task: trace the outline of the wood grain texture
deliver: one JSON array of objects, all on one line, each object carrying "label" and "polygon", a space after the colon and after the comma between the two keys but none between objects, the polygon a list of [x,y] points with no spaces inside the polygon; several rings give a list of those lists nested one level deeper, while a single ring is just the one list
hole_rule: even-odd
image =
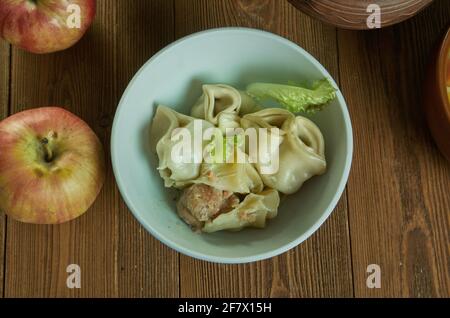
[{"label": "wood grain texture", "polygon": [[[164,0],[152,1],[99,1],[95,23],[79,44],[66,51],[54,54],[39,56],[13,50],[13,88],[12,103],[14,113],[26,108],[48,105],[62,105],[86,120],[99,136],[103,143],[107,154],[107,177],[103,191],[92,208],[80,218],[67,224],[55,226],[35,226],[12,222],[8,223],[6,297],[59,297],[178,296],[178,255],[158,242],[140,227],[122,201],[115,184],[109,157],[109,144],[112,122],[117,104],[126,86],[140,66],[156,51],[173,39],[173,2]],[[66,266],[72,263],[79,264],[82,272],[82,286],[80,291],[66,288]],[[148,37],[149,29],[158,36]]]},{"label": "wood grain texture", "polygon": [[[340,84],[349,106],[354,127],[355,147],[354,162],[347,191],[330,218],[312,237],[295,249],[271,260],[244,265],[218,265],[195,260],[178,254],[161,244],[142,228],[125,206],[115,185],[109,160],[106,185],[94,206],[83,216],[73,222],[56,226],[38,226],[22,224],[8,219],[4,234],[5,218],[0,210],[0,295],[7,297],[258,297],[340,297],[344,296],[371,297],[389,296],[402,297],[450,297],[450,223],[450,164],[440,155],[429,134],[421,106],[422,84],[428,57],[432,47],[450,21],[450,1],[439,0],[414,18],[394,27],[368,32],[338,31],[299,12],[285,0],[116,0],[99,2],[96,20],[88,34],[74,47],[63,52],[47,55],[34,55],[13,49],[11,66],[9,45],[0,40],[0,118],[7,115],[10,101],[13,113],[28,108],[50,105],[64,106],[87,121],[103,141],[108,159],[111,125],[116,107],[126,85],[141,65],[155,52],[176,38],[207,28],[226,26],[256,27],[280,34],[296,42],[317,57]],[[82,272],[82,288],[74,291],[66,287],[66,266],[72,263],[80,264]],[[368,289],[366,285],[368,264],[380,264],[382,272],[382,289]]]},{"label": "wood grain texture", "polygon": [[380,23],[383,28],[403,21],[412,17],[430,4],[434,0],[386,0],[382,1],[362,0],[288,0],[295,6],[311,16],[330,24],[341,28],[363,30],[369,29],[367,22],[368,18],[374,13],[373,9],[367,11],[370,4],[378,4],[380,9]]},{"label": "wood grain texture", "polygon": [[[353,296],[347,217],[346,195],[344,195],[339,205],[325,225],[311,238],[297,248],[285,254],[267,261],[244,265],[222,265],[206,263],[180,255],[180,289],[182,297],[331,297]],[[193,0],[176,0],[175,4],[176,20],[176,38],[204,29],[225,26],[240,26],[260,28],[280,34],[298,43],[318,58],[338,80],[338,68],[336,36],[335,29],[321,24],[300,13],[285,1],[271,0]]]},{"label": "wood grain texture", "polygon": [[[160,262],[139,262],[125,253],[133,253],[133,249],[123,248],[130,241],[128,236],[120,238],[120,234],[128,235],[130,221],[119,227],[119,221],[129,220],[129,215],[120,199],[114,180],[109,159],[109,142],[111,126],[116,106],[123,89],[136,69],[131,69],[139,62],[136,47],[127,42],[127,32],[134,31],[120,25],[128,13],[133,14],[133,18],[138,21],[135,8],[126,1],[116,2],[104,1],[98,3],[98,11],[95,23],[87,35],[75,47],[63,52],[41,56],[32,55],[17,50],[13,50],[13,86],[12,103],[14,112],[27,108],[48,105],[63,105],[87,121],[103,142],[107,154],[107,178],[102,192],[94,205],[85,215],[70,223],[56,226],[37,226],[21,224],[13,221],[8,223],[6,297],[21,296],[96,296],[101,297],[118,296],[136,288],[135,284],[128,283],[126,274],[136,272],[136,267],[124,266],[130,262],[149,264],[159,275],[178,276],[165,262],[166,258],[160,247],[152,248],[153,243],[148,234],[143,241],[152,242],[137,249],[147,251],[143,257],[160,260]],[[82,286],[81,290],[67,289],[66,284],[66,266],[72,263],[80,264],[82,272]],[[161,292],[162,296],[173,288],[178,292],[177,281],[174,287],[155,284],[151,286],[153,295]],[[123,273],[124,279],[119,280],[119,271]],[[153,46],[159,46],[165,43],[154,42]],[[123,63],[131,60],[135,63],[131,65]],[[166,7],[173,9],[169,2]],[[166,25],[161,25],[161,33]],[[138,227],[131,223],[138,232]],[[149,282],[142,282],[147,287]],[[149,268],[144,266],[145,272]]]},{"label": "wood grain texture", "polygon": [[[2,61],[0,65],[0,121],[8,115],[9,108],[10,78],[10,45],[4,42],[0,42],[0,61]],[[6,217],[4,211],[0,211],[0,298],[2,298],[4,294],[4,277],[5,249],[5,237],[6,233],[5,229],[6,225]]]},{"label": "wood grain texture", "polygon": [[[161,243],[148,233],[137,221],[121,199],[119,218],[120,222],[119,231],[120,236],[118,265],[119,269],[119,297],[177,297],[179,293],[179,259],[178,254]],[[174,30],[173,1],[163,0],[141,0],[137,1],[117,1],[116,6],[119,13],[117,21],[117,66],[116,77],[118,81],[117,89],[120,96],[139,68],[155,53],[173,40]]]},{"label": "wood grain texture", "polygon": [[[116,56],[115,43],[115,7],[111,1],[100,1],[98,5],[97,17],[92,28],[77,45],[65,51],[53,54],[35,55],[14,49],[12,53],[12,112],[17,112],[24,109],[50,105],[63,106],[83,118],[95,131],[104,145],[107,161],[106,182],[100,195],[88,212],[79,218],[66,224],[51,226],[30,225],[8,220],[7,228],[6,297],[65,297],[69,296],[102,297],[118,295],[117,277],[118,217],[118,196],[109,162],[109,144],[110,126],[104,119],[112,117],[117,99],[117,83],[115,79],[114,68]],[[67,274],[66,269],[69,264],[78,264],[81,268],[81,289],[68,289],[66,285]]]},{"label": "wood grain texture", "polygon": [[[348,188],[349,213],[354,273],[355,296],[360,297],[377,297],[381,296],[404,297],[450,297],[449,267],[450,165],[440,154],[434,144],[427,129],[421,103],[422,88],[427,60],[434,44],[441,36],[450,19],[450,1],[437,1],[432,6],[415,18],[394,27],[367,33],[340,31],[338,37],[342,88],[348,102],[354,127],[355,145],[354,162]],[[367,289],[366,284],[366,269],[369,264],[381,265],[382,289]]]}]

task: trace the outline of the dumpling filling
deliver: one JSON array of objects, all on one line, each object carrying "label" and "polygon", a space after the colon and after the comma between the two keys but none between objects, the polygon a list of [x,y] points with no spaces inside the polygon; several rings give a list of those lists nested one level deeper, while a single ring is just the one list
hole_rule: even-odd
[{"label": "dumpling filling", "polygon": [[280,201],[279,194],[276,190],[268,189],[258,194],[249,194],[241,201],[239,197],[231,192],[219,190],[213,187],[203,184],[195,184],[183,190],[181,197],[177,204],[178,215],[196,232],[215,232],[223,230],[239,231],[246,227],[264,228],[267,220],[276,217],[278,208]]},{"label": "dumpling filling", "polygon": [[240,201],[236,195],[228,191],[222,191],[203,184],[195,184],[183,190],[180,200],[178,201],[177,208],[179,216],[196,231],[199,231],[203,228],[204,222],[210,221],[219,215],[230,211],[239,205]]}]

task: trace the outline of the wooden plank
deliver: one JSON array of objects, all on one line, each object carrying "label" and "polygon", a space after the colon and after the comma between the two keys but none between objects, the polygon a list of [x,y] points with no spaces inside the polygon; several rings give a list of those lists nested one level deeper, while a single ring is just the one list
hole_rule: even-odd
[{"label": "wooden plank", "polygon": [[[231,297],[298,297],[334,297],[353,296],[350,252],[348,232],[346,196],[344,195],[339,205],[324,226],[311,238],[295,249],[281,256],[266,261],[244,265],[222,265],[206,263],[182,256],[180,262],[180,288],[182,297],[208,297],[212,296]],[[175,5],[176,17],[176,38],[204,29],[223,26],[242,26],[259,28],[280,34],[298,43],[317,57],[328,69],[334,77],[338,79],[338,68],[336,34],[335,29],[313,20],[297,11],[285,1],[273,0],[240,0],[197,0],[187,1],[176,0]]]},{"label": "wooden plank", "polygon": [[[0,65],[0,120],[4,118],[8,115],[9,106],[10,78],[10,45],[4,41],[0,41],[0,59],[2,62]],[[5,232],[6,217],[4,211],[0,211],[0,298],[2,298],[4,294],[3,288],[4,286],[4,273],[5,251],[5,240],[6,230]]]},{"label": "wooden plank", "polygon": [[[338,32],[341,79],[343,90],[348,102],[354,127],[355,147],[354,164],[348,187],[349,214],[354,274],[354,287],[356,297],[430,297],[435,296],[446,297],[450,296],[449,259],[450,166],[438,152],[426,127],[421,104],[421,96],[426,66],[432,46],[440,37],[447,25],[450,14],[450,1],[436,1],[433,5],[418,16],[404,23],[391,28],[363,33],[344,31]],[[381,289],[367,289],[366,284],[368,264],[378,264],[381,268]]]},{"label": "wooden plank", "polygon": [[[164,20],[168,15],[158,15],[162,12],[173,12],[173,3],[165,1],[122,1],[97,1],[98,9],[95,23],[89,32],[75,47],[60,53],[39,56],[13,50],[12,81],[13,88],[12,103],[14,112],[27,108],[49,105],[63,105],[87,121],[103,141],[107,158],[107,177],[103,191],[90,211],[75,221],[57,226],[37,226],[8,221],[6,284],[6,297],[38,296],[113,297],[127,295],[178,295],[178,259],[175,253],[167,250],[140,229],[122,202],[114,181],[109,157],[109,142],[112,122],[115,110],[123,90],[137,68],[155,50],[168,42],[173,35],[173,23],[171,19]],[[82,287],[78,290],[66,288],[66,267],[73,263],[80,265],[82,276]],[[156,37],[149,36],[149,26]],[[164,281],[159,277],[167,277]]]},{"label": "wooden plank", "polygon": [[[119,297],[177,297],[179,293],[179,259],[178,254],[161,243],[151,236],[136,220],[121,200],[119,218],[120,222],[119,231],[120,235],[119,250]],[[118,84],[117,91],[121,94],[132,77],[143,64],[155,53],[173,40],[174,29],[173,12],[173,1],[161,0],[141,0],[137,1],[121,1],[117,2],[118,19],[117,24],[121,26],[117,30],[117,74]]]}]

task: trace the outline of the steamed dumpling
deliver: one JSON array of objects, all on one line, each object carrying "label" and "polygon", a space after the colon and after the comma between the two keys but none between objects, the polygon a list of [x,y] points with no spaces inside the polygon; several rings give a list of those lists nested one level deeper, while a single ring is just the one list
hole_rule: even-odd
[{"label": "steamed dumpling", "polygon": [[[193,139],[194,133],[194,118],[181,114],[165,106],[158,106],[156,113],[152,123],[150,135],[152,151],[156,152],[159,160],[158,170],[165,183],[166,188],[174,186],[178,183],[196,179],[200,174],[201,161],[194,159],[194,151],[192,151],[192,156],[189,161],[191,163],[175,162],[172,158],[172,151],[174,146],[180,141],[175,138],[172,142],[172,136],[177,128],[187,128]],[[202,120],[202,128],[206,129],[214,126],[210,123]]]},{"label": "steamed dumpling", "polygon": [[243,91],[239,91],[239,92],[241,96],[241,107],[239,113],[240,116],[243,116],[247,114],[254,113],[263,109],[259,104],[255,102],[256,101],[245,92]]},{"label": "steamed dumpling", "polygon": [[275,190],[269,189],[260,193],[247,195],[243,201],[235,208],[230,212],[221,214],[214,219],[206,222],[203,228],[203,231],[209,233],[225,230],[238,231],[248,227],[264,228],[266,224],[266,220],[271,219],[276,217],[280,200],[279,193]]},{"label": "steamed dumpling", "polygon": [[[225,155],[223,162],[217,163],[213,161],[203,162],[200,168],[200,174],[196,179],[185,182],[178,182],[175,186],[182,187],[192,184],[204,184],[220,190],[243,194],[258,193],[262,191],[264,187],[263,182],[257,170],[248,160],[248,155],[235,145],[233,145],[234,148],[234,152]],[[228,157],[231,156],[235,156],[234,161],[227,163]],[[238,152],[242,159],[241,163],[237,160]]]},{"label": "steamed dumpling", "polygon": [[213,164],[203,163],[200,170],[200,176],[192,183],[202,183],[224,191],[228,191],[242,194],[255,193],[262,191],[264,185],[258,172],[252,164],[248,163],[231,163]]},{"label": "steamed dumpling", "polygon": [[[182,190],[182,195],[177,205],[179,216],[195,229],[210,233],[223,230],[239,231],[247,227],[264,228],[267,220],[277,216],[281,193],[290,194],[297,192],[304,182],[314,176],[324,173],[326,169],[324,138],[317,126],[308,119],[279,108],[263,109],[247,94],[227,85],[203,85],[203,94],[191,111],[191,116],[184,115],[164,106],[158,106],[151,128],[151,148],[157,154],[159,161],[158,170],[166,186]],[[211,139],[200,142],[194,146],[194,140],[189,140],[191,147],[190,158],[184,158],[179,147],[182,138],[194,138],[194,132],[200,132],[197,128],[197,118],[201,123],[201,132],[206,140],[205,132],[213,132]],[[248,144],[253,135],[256,145]],[[240,128],[232,132],[226,128]]]},{"label": "steamed dumpling", "polygon": [[242,101],[240,93],[234,88],[227,85],[220,84],[216,85],[203,85],[203,94],[198,101],[193,107],[191,111],[191,115],[196,118],[203,119],[218,127],[223,131],[227,128],[235,128],[239,127],[239,114]]},{"label": "steamed dumpling", "polygon": [[244,129],[250,128],[251,127],[256,129],[261,128],[266,128],[268,129],[273,128],[277,128],[281,129],[284,123],[289,119],[296,118],[293,114],[287,110],[275,108],[269,108],[253,113],[248,114],[241,119],[241,124]]},{"label": "steamed dumpling", "polygon": [[305,181],[316,175],[324,174],[326,168],[326,164],[324,152],[324,139],[319,129],[313,122],[306,118],[299,116],[296,117],[286,111],[279,109],[268,109],[263,111],[248,115],[243,117],[242,124],[244,127],[281,128],[278,139],[279,143],[279,159],[278,172],[271,174],[267,174],[261,173],[262,167],[261,163],[256,163],[257,168],[265,185],[286,194],[292,194],[298,191]]},{"label": "steamed dumpling", "polygon": [[[289,111],[281,109],[264,109],[264,110],[244,116],[241,120],[241,126],[248,132],[251,128],[255,129],[257,143],[255,147],[251,145],[252,141],[248,138],[246,140],[246,152],[248,153],[252,163],[254,163],[261,175],[271,173],[277,170],[280,163],[278,153],[281,145],[285,139],[286,133],[282,128],[283,124],[288,120],[296,117]],[[263,128],[266,133],[261,135]]]},{"label": "steamed dumpling", "polygon": [[313,122],[306,118],[298,116],[293,120],[288,120],[282,128],[287,132],[283,142],[280,146],[280,163],[278,172],[272,175],[263,175],[261,176],[267,186],[272,186],[281,192],[288,194],[292,194],[298,191],[304,182],[308,180],[314,176],[323,174],[326,170],[326,162],[324,152],[324,141],[323,136],[318,128]]}]

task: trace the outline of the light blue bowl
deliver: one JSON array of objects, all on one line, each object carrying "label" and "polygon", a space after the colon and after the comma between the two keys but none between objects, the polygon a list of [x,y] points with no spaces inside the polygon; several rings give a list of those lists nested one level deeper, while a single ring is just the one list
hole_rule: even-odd
[{"label": "light blue bowl", "polygon": [[184,254],[203,260],[222,263],[246,263],[269,258],[287,251],[304,241],[318,229],[333,211],[345,187],[351,165],[353,145],[351,124],[346,104],[340,91],[337,95],[337,99],[322,112],[310,117],[320,128],[325,138],[328,169],[325,175],[313,178],[304,185],[300,191],[283,201],[277,218],[269,222],[267,228],[262,230],[249,229],[236,233],[226,232],[200,235],[193,232],[177,217],[173,191],[165,188],[157,172],[155,155],[149,151],[149,129],[155,108],[160,102],[188,115],[191,106],[202,93],[201,89],[202,83],[225,83],[241,88],[252,82],[267,82],[280,83],[309,81],[331,76],[316,59],[295,44],[279,36],[258,30],[239,28],[225,28],[205,31],[184,38],[168,46],[153,57],[138,71],[123,95],[115,116],[112,132],[111,149],[114,172],[121,194],[133,214],[148,231],[163,243]]}]

